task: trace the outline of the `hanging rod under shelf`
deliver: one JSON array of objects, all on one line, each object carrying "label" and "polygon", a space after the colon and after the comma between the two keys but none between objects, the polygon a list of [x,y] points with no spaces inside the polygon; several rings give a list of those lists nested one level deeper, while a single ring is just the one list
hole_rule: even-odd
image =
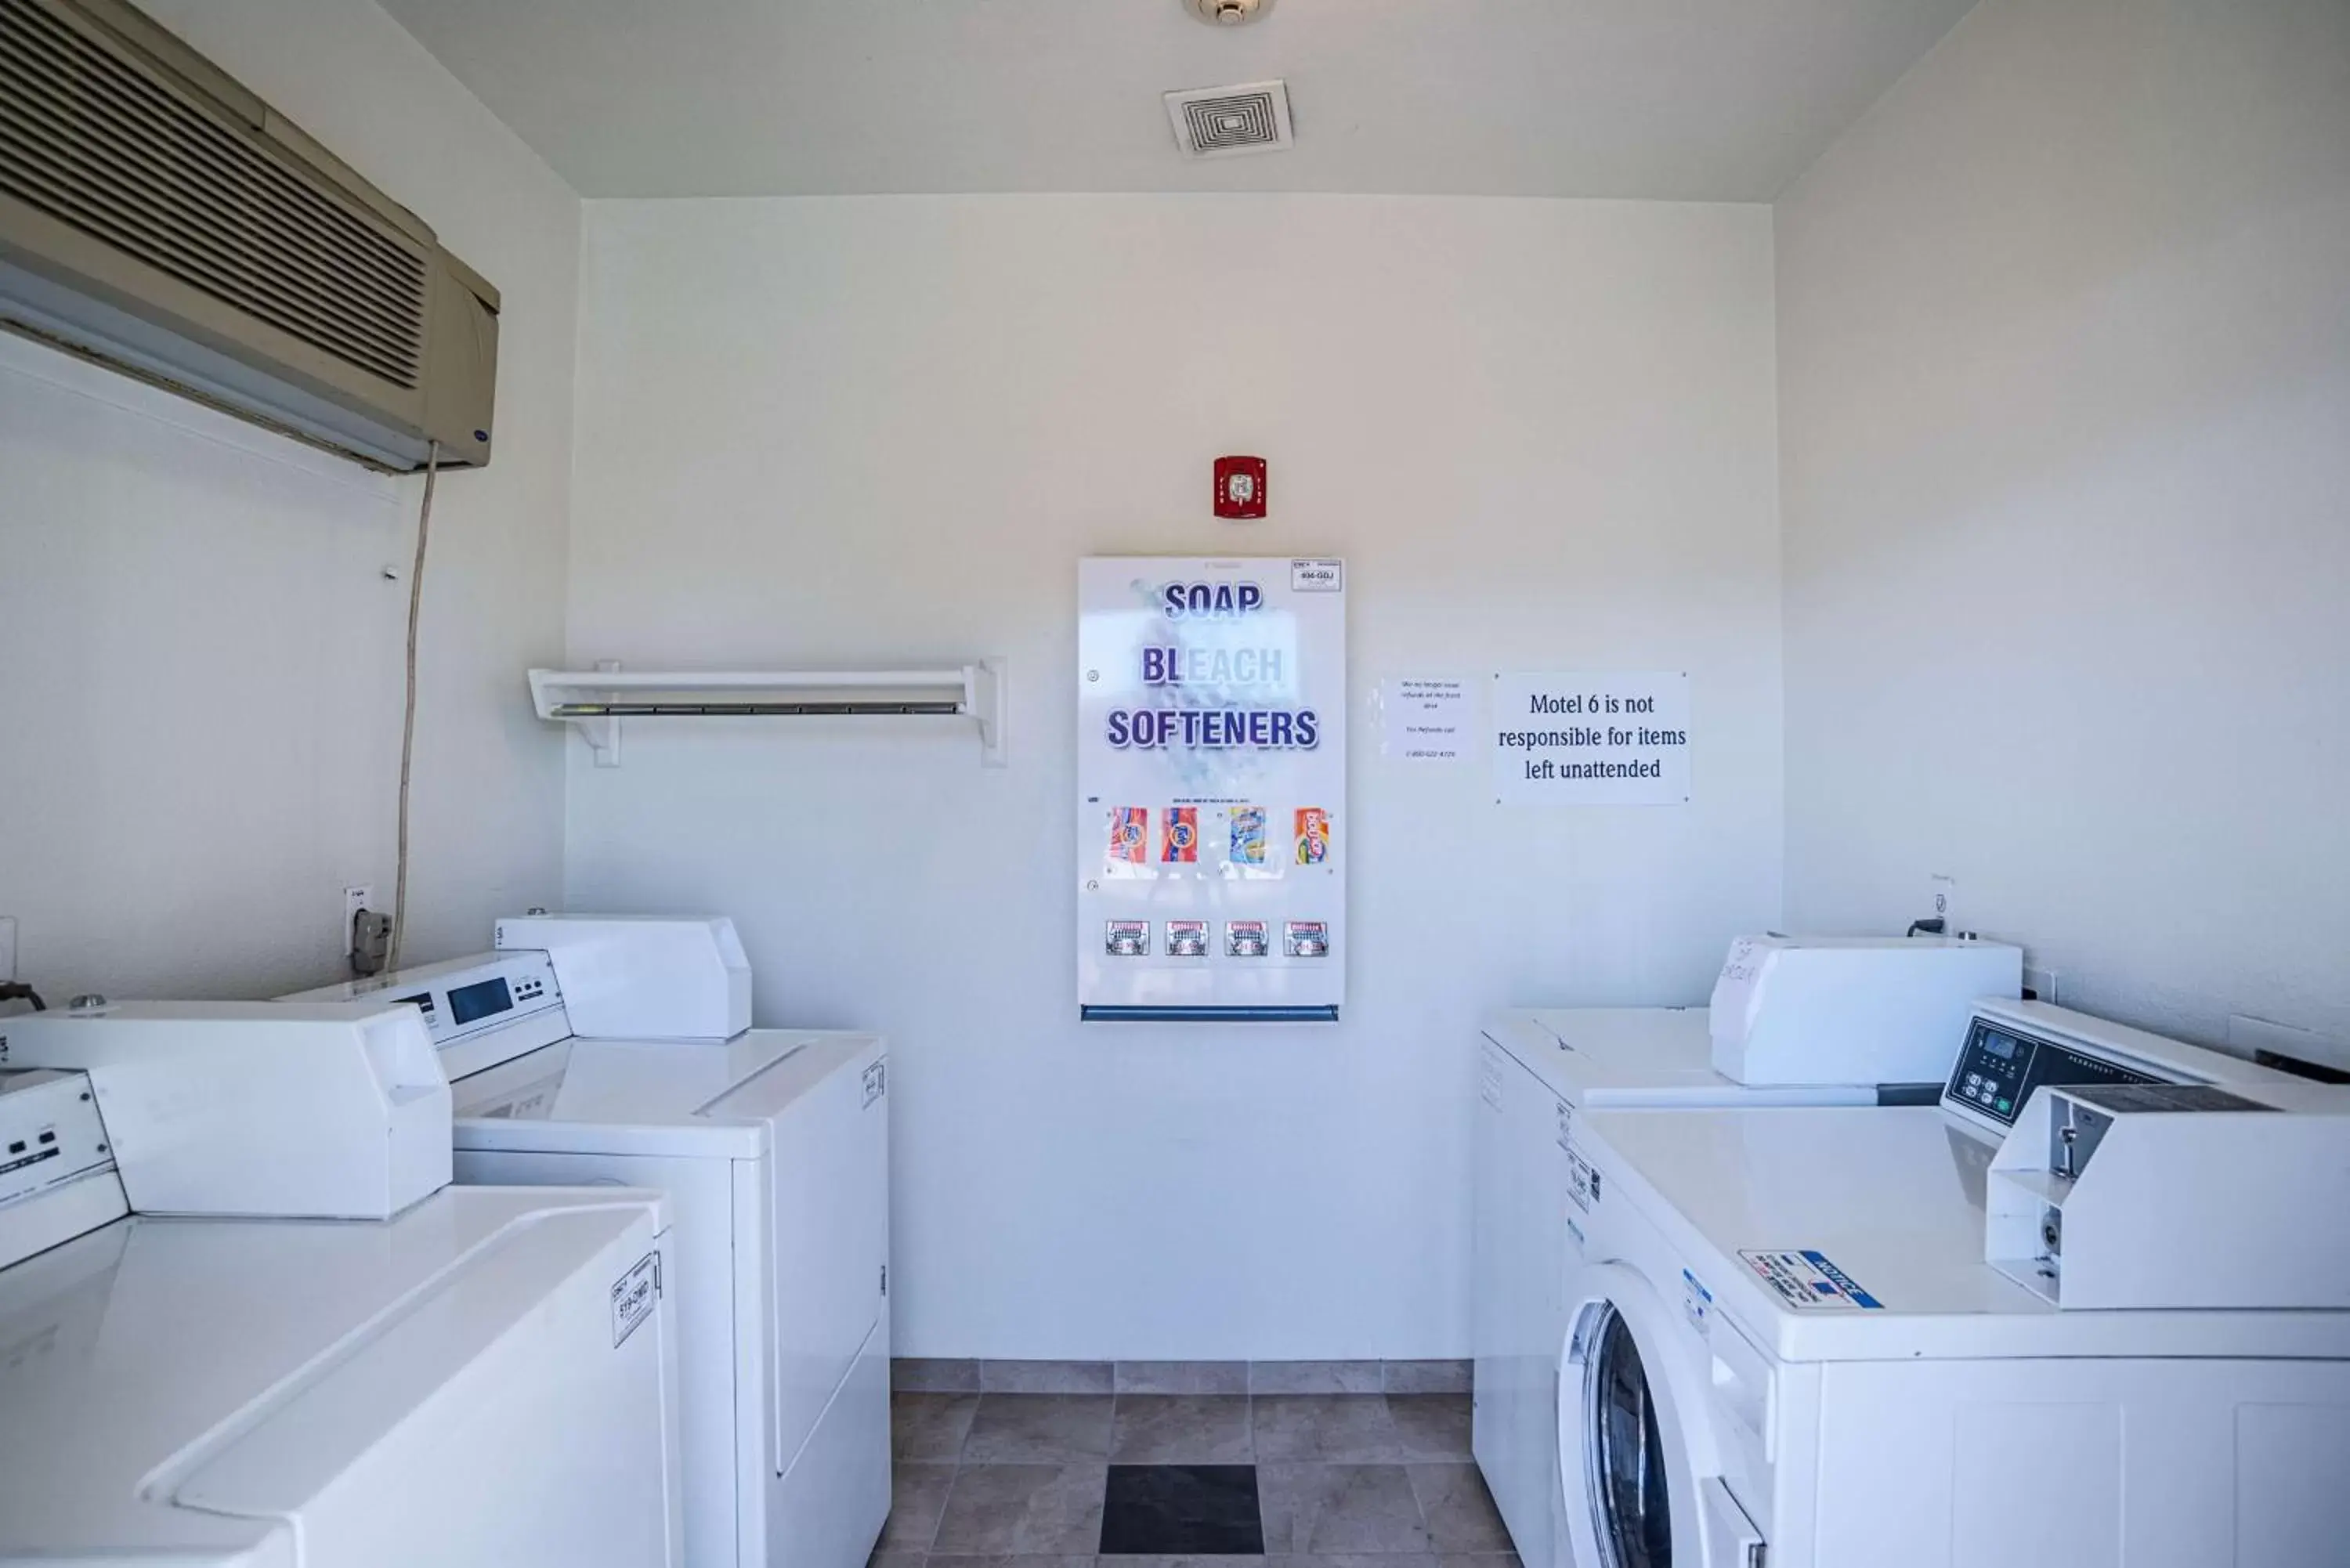
[{"label": "hanging rod under shelf", "polygon": [[958,716],[965,711],[956,702],[745,702],[563,703],[554,707],[549,716],[557,719],[648,717],[789,716]]},{"label": "hanging rod under shelf", "polygon": [[618,766],[623,718],[798,717],[967,718],[977,722],[985,763],[1003,766],[1003,659],[985,659],[954,668],[854,670],[623,670],[615,660],[590,670],[531,670],[528,676],[536,710],[541,719],[572,723],[589,743],[598,766]]}]

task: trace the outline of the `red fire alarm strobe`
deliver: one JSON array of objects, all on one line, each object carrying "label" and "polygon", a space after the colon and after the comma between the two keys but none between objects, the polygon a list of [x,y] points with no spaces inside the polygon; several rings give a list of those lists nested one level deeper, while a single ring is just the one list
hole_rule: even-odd
[{"label": "red fire alarm strobe", "polygon": [[1263,519],[1266,515],[1267,463],[1264,459],[1248,456],[1218,457],[1214,464],[1214,514],[1217,518],[1233,520]]}]

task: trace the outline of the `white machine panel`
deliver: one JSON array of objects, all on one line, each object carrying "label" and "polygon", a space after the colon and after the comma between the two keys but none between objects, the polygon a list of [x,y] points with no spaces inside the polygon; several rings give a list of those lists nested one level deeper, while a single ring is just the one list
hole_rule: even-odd
[{"label": "white machine panel", "polygon": [[1346,889],[1351,829],[1346,812],[1347,704],[1343,565],[1332,560],[1107,557],[1080,563],[1077,670],[1076,967],[1080,1016],[1095,1020],[1334,1020],[1344,997],[1347,950]]},{"label": "white machine panel", "polygon": [[494,947],[501,951],[535,950],[547,953],[560,983],[572,1033],[584,1039],[730,1039],[752,1026],[752,971],[731,918],[571,915],[501,917],[494,927]]},{"label": "white machine panel", "polygon": [[39,1012],[0,1021],[0,1065],[65,1068],[88,1074],[130,1206],[140,1213],[384,1219],[450,1182],[450,1089],[417,1009],[377,1003],[126,1002],[78,1011]]},{"label": "white machine panel", "polygon": [[296,1002],[373,1000],[381,1004],[406,1002],[418,1007],[450,1081],[528,1050],[568,1037],[572,1031],[552,961],[544,951],[481,954],[334,984],[277,999]]},{"label": "white machine panel", "polygon": [[484,953],[299,992],[278,1000],[295,1002],[380,999],[384,1003],[411,1003],[419,1009],[442,1060],[443,1074],[452,1083],[515,1056],[568,1037],[573,1033],[553,963],[544,951]]},{"label": "white machine panel", "polygon": [[1946,1077],[1955,1044],[1963,1038],[1974,1003],[1984,999],[2021,996],[2022,950],[2008,944],[1956,939],[1842,939],[1761,936],[1734,941],[1715,983],[1709,1014],[1714,1067],[1726,1077],[1742,1084],[1939,1083]]},{"label": "white machine panel", "polygon": [[83,1074],[37,1069],[0,1073],[0,1207],[109,1164],[110,1157],[88,1077]]},{"label": "white machine panel", "polygon": [[2155,1083],[2036,1089],[1991,1163],[1987,1192],[1984,1257],[2005,1276],[2060,1307],[2350,1309],[2350,1087],[2314,1085],[2213,1086]]},{"label": "white machine panel", "polygon": [[32,1068],[0,1072],[0,1270],[127,1215],[130,1211],[86,1075]]}]

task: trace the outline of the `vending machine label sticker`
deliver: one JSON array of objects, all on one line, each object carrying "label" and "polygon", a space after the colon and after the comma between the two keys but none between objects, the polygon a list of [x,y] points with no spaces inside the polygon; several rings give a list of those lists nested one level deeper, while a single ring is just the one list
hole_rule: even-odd
[{"label": "vending machine label sticker", "polygon": [[1268,818],[1264,807],[1250,805],[1232,808],[1229,818],[1229,858],[1232,864],[1244,867],[1262,867],[1267,864]]},{"label": "vending machine label sticker", "polygon": [[1149,809],[1139,806],[1114,807],[1110,814],[1107,858],[1113,868],[1144,864],[1148,853]]},{"label": "vending machine label sticker", "polygon": [[1167,926],[1167,951],[1170,956],[1188,957],[1206,956],[1208,949],[1208,921],[1185,919],[1168,921]]},{"label": "vending machine label sticker", "polygon": [[1739,1255],[1761,1281],[1794,1311],[1822,1311],[1883,1310],[1883,1303],[1856,1283],[1821,1252],[1810,1250],[1742,1250]]},{"label": "vending machine label sticker", "polygon": [[1227,954],[1238,958],[1264,957],[1270,949],[1266,921],[1252,920],[1233,920],[1227,924]]},{"label": "vending machine label sticker", "polygon": [[1559,1099],[1555,1103],[1555,1140],[1561,1148],[1573,1152],[1572,1127],[1573,1116],[1572,1109],[1567,1103]]},{"label": "vending machine label sticker", "polygon": [[1160,859],[1165,863],[1197,863],[1199,843],[1197,806],[1176,806],[1166,809],[1163,819]]},{"label": "vending machine label sticker", "polygon": [[1288,957],[1323,957],[1328,952],[1328,930],[1326,922],[1316,920],[1292,920],[1285,923],[1284,950]]},{"label": "vending machine label sticker", "polygon": [[1143,957],[1149,953],[1149,921],[1136,919],[1113,919],[1107,922],[1105,950],[1109,955],[1117,957]]},{"label": "vending machine label sticker", "polygon": [[1328,862],[1332,846],[1332,826],[1328,811],[1319,807],[1300,807],[1295,812],[1295,863],[1301,866],[1317,866]]}]

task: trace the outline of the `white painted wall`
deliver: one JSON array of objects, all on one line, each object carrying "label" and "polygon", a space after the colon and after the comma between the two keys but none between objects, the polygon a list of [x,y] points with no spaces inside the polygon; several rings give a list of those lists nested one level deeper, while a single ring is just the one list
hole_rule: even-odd
[{"label": "white painted wall", "polygon": [[[584,275],[569,633],[575,660],[830,664],[1009,656],[1011,766],[983,773],[974,738],[862,732],[816,721],[636,724],[616,771],[571,742],[567,870],[572,908],[719,909],[737,916],[759,976],[761,1022],[879,1027],[894,1042],[896,1332],[899,1354],[1106,1357],[1400,1356],[1465,1354],[1470,1032],[1482,1010],[1510,1002],[1687,1002],[1702,998],[1728,937],[1778,918],[1782,784],[1770,219],[1762,208],[1386,199],[1044,197],[589,203]],[[1686,810],[1497,811],[1481,768],[1408,770],[1377,756],[1363,707],[1351,776],[1353,994],[1337,1028],[1079,1026],[1073,994],[1074,563],[1087,553],[1341,553],[1348,559],[1355,701],[1382,676],[1523,669],[1688,668],[1695,677],[1697,805]],[[1270,458],[1274,520],[1238,529],[1206,518],[1210,459],[1237,450]]]},{"label": "white painted wall", "polygon": [[2350,1035],[2350,7],[2279,0],[1987,0],[1786,196],[1777,210],[1787,635],[1788,920],[1801,929],[1882,928],[1920,910],[1931,871],[1956,877],[1961,923],[2024,940],[2080,1006],[2216,1044],[2234,1010]]},{"label": "white painted wall", "polygon": [[[10,337],[0,350],[0,911],[22,920],[19,971],[50,993],[248,995],[338,978],[339,888],[365,880],[390,898],[401,644],[418,481],[391,481]],[[421,960],[484,946],[495,912],[561,896],[561,742],[529,717],[522,670],[561,651],[579,209],[576,196],[369,0],[144,0],[146,7],[436,227],[446,243],[504,290],[496,460],[484,473],[445,475],[436,504],[424,633],[408,952]]]}]

